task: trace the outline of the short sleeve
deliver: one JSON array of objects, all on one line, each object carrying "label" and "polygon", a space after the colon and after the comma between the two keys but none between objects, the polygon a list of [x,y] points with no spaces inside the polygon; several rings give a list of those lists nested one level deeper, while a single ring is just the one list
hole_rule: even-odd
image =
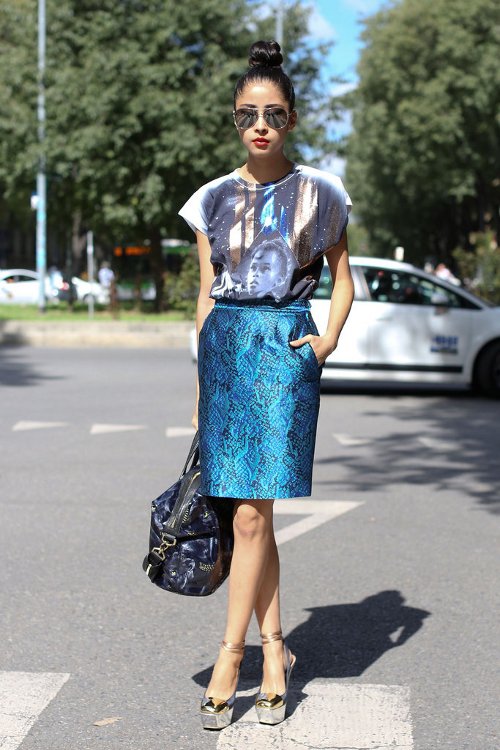
[{"label": "short sleeve", "polygon": [[342,182],[339,177],[339,181],[343,191],[345,198],[345,202],[348,215],[351,211],[352,207],[352,203],[351,199]]},{"label": "short sleeve", "polygon": [[209,209],[211,202],[211,195],[206,184],[195,192],[182,207],[178,213],[184,219],[194,232],[199,231],[205,235],[208,233],[209,213]]},{"label": "short sleeve", "polygon": [[349,213],[352,207],[352,202],[339,176],[322,172],[318,178],[318,216],[317,231],[314,237],[312,252],[314,257],[319,254],[338,244],[348,223]]},{"label": "short sleeve", "polygon": [[341,178],[336,175],[329,175],[330,199],[332,202],[341,201],[346,207],[347,214],[349,214],[352,208],[352,202],[350,196],[345,188]]}]

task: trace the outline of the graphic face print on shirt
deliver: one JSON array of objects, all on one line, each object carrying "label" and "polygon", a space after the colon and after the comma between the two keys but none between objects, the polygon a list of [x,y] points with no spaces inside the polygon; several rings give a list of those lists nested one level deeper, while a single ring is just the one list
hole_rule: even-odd
[{"label": "graphic face print on shirt", "polygon": [[261,298],[273,296],[285,297],[290,276],[297,265],[296,261],[287,244],[279,232],[275,231],[270,233],[262,231],[256,238],[235,269],[234,276],[238,276],[241,280],[240,298]]},{"label": "graphic face print on shirt", "polygon": [[211,259],[216,275],[210,294],[213,298],[224,297],[234,299],[272,299],[276,301],[310,297],[316,287],[323,262],[321,257],[322,253],[337,243],[347,222],[349,199],[339,178],[295,164],[293,170],[282,179],[269,185],[253,185],[244,181],[235,173],[216,180],[197,191],[179,212],[192,227],[207,234],[211,247]]}]

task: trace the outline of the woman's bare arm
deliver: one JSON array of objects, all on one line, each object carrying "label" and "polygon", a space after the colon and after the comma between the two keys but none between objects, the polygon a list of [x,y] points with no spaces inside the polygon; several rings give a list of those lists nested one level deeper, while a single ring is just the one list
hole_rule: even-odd
[{"label": "woman's bare arm", "polygon": [[349,266],[347,236],[345,229],[339,243],[325,253],[332,277],[333,287],[327,330],[324,335],[329,339],[331,346],[330,353],[334,351],[337,346],[340,334],[350,311],[354,295],[354,286]]},{"label": "woman's bare arm", "polygon": [[[200,283],[196,314],[196,327],[197,337],[199,340],[199,333],[207,316],[213,308],[215,300],[209,297],[210,290],[214,279],[214,269],[210,260],[211,250],[207,236],[197,230],[196,234],[199,260],[200,274]],[[192,421],[193,426],[197,429],[198,425],[199,380],[197,375],[196,380],[196,403]]]},{"label": "woman's bare arm", "polygon": [[291,342],[292,345],[297,347],[309,342],[317,357],[319,364],[323,364],[327,357],[336,349],[339,337],[350,310],[354,295],[354,286],[348,260],[347,232],[344,230],[340,241],[325,253],[332,277],[333,286],[328,323],[326,332],[320,336],[315,336],[311,334]]}]

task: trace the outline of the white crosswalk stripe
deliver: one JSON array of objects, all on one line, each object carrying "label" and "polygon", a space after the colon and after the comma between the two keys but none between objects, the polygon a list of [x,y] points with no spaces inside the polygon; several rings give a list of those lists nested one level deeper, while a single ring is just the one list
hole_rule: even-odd
[{"label": "white crosswalk stripe", "polygon": [[115,424],[101,424],[93,424],[91,428],[90,433],[92,435],[123,432],[130,431],[142,430],[146,429],[146,425],[137,425]]},{"label": "white crosswalk stripe", "polygon": [[22,742],[40,714],[57,694],[70,675],[63,673],[40,673],[0,671],[0,750],[16,750]]},{"label": "white crosswalk stripe", "polygon": [[357,437],[344,434],[340,434],[332,433],[333,437],[343,446],[361,446],[370,444],[373,441],[369,438]]},{"label": "white crosswalk stripe", "polygon": [[182,426],[178,427],[166,427],[166,437],[168,438],[188,436],[194,436],[195,432],[194,427],[187,427]]},{"label": "white crosswalk stripe", "polygon": [[291,499],[284,501],[279,500],[274,503],[274,514],[291,515],[302,515],[307,516],[298,521],[290,524],[276,532],[275,537],[278,546],[295,538],[359,506],[362,502],[344,501],[300,500]]},{"label": "white crosswalk stripe", "polygon": [[438,451],[450,452],[455,451],[460,452],[460,447],[458,443],[427,436],[421,436],[417,438],[417,439],[421,444],[428,448]]},{"label": "white crosswalk stripe", "polygon": [[24,431],[31,430],[46,429],[60,427],[65,427],[69,423],[63,422],[52,422],[30,421],[22,421],[17,422],[12,428],[13,431]]},{"label": "white crosswalk stripe", "polygon": [[[303,692],[306,696],[282,724],[275,726],[259,725],[253,706],[249,711],[227,728],[222,731],[218,739],[217,750],[309,750],[413,750],[409,689],[403,686],[360,684],[349,684],[315,680],[304,686]],[[253,688],[239,693],[239,695],[254,695],[257,690]]]}]

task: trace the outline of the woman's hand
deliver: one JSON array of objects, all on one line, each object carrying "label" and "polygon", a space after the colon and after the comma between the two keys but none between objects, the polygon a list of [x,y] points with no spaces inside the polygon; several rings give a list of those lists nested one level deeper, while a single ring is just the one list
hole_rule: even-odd
[{"label": "woman's hand", "polygon": [[316,357],[319,366],[322,366],[327,358],[337,347],[337,341],[335,341],[328,335],[318,336],[311,334],[307,334],[307,335],[296,340],[290,341],[290,345],[296,348],[298,348],[306,343],[310,344]]},{"label": "woman's hand", "polygon": [[193,427],[197,430],[198,430],[198,399],[196,403],[196,404],[192,418],[192,422],[191,423]]}]

